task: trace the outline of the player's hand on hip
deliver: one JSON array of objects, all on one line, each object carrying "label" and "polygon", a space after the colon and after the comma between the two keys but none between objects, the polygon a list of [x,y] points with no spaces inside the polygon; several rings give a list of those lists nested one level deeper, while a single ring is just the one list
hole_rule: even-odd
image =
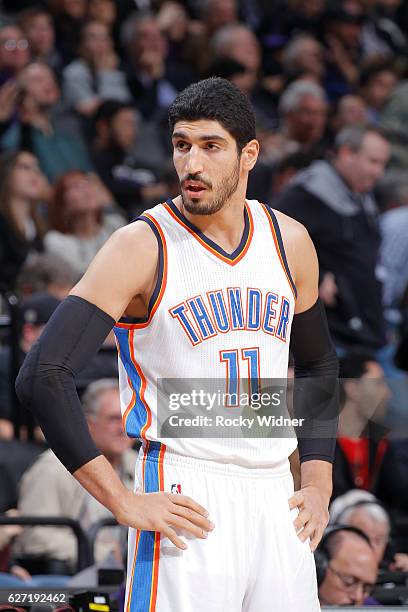
[{"label": "player's hand on hip", "polygon": [[144,493],[134,493],[129,491],[129,496],[120,514],[115,518],[121,523],[139,530],[152,531],[157,531],[168,537],[173,544],[183,550],[188,547],[178,536],[175,530],[181,530],[200,538],[205,539],[214,526],[208,518],[208,511],[188,496],[164,492]]},{"label": "player's hand on hip", "polygon": [[299,539],[303,542],[310,538],[310,547],[313,552],[321,539],[329,520],[328,506],[326,496],[324,496],[317,486],[309,485],[302,488],[293,495],[289,500],[289,505],[290,509],[299,508],[299,513],[293,524]]}]

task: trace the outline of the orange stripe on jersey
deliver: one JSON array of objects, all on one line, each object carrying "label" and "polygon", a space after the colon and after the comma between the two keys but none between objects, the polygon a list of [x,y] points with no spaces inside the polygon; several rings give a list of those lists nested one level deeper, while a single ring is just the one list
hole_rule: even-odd
[{"label": "orange stripe on jersey", "polygon": [[163,296],[167,283],[168,257],[166,240],[162,229],[156,219],[148,213],[143,213],[143,216],[147,217],[155,226],[159,233],[162,244],[163,252],[163,269],[160,290],[152,307],[147,321],[140,323],[123,323],[117,322],[116,326],[120,328],[131,329],[139,329],[147,327],[151,322],[153,317],[159,306]]},{"label": "orange stripe on jersey", "polygon": [[122,419],[122,423],[125,433],[127,433],[126,430],[126,424],[128,416],[131,411],[134,407],[136,403],[137,395],[136,397],[136,392],[132,384],[130,377],[128,376],[127,378],[128,384],[130,388],[132,391],[132,396],[130,401],[123,415]]},{"label": "orange stripe on jersey", "polygon": [[245,203],[245,208],[248,214],[249,228],[247,240],[242,250],[233,260],[226,257],[221,253],[212,247],[206,242],[195,232],[182,221],[173,211],[169,205],[165,202],[164,206],[173,219],[192,235],[203,247],[224,262],[232,266],[236,265],[245,255],[249,248],[253,235],[253,229],[254,227],[252,215],[249,207]]},{"label": "orange stripe on jersey", "polygon": [[[151,589],[149,612],[154,612],[156,608],[158,581],[159,572],[160,550],[161,532],[155,532],[154,550],[153,557],[153,573]],[[164,485],[163,462],[166,448],[164,443],[160,449],[158,460],[158,473],[159,491],[164,491]]]},{"label": "orange stripe on jersey", "polygon": [[290,287],[296,301],[297,297],[295,291],[293,287],[293,282],[289,275],[285,265],[284,261],[278,241],[275,229],[271,219],[264,204],[261,204],[265,212],[271,231],[276,250],[281,264],[284,272],[288,281]]}]

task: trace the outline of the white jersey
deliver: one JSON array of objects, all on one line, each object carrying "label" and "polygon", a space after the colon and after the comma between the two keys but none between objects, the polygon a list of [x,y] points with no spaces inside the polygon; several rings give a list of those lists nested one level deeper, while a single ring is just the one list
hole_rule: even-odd
[{"label": "white jersey", "polygon": [[[211,380],[210,388],[222,381],[226,388],[226,398],[237,397],[247,384],[251,389],[251,394],[261,391],[262,379],[287,379],[290,330],[294,311],[296,290],[290,274],[276,217],[271,209],[255,200],[247,200],[244,211],[245,227],[240,244],[232,254],[227,253],[190,223],[170,200],[145,212],[140,218],[151,226],[159,242],[159,272],[156,286],[149,305],[149,315],[145,321],[133,323],[119,322],[115,327],[118,349],[122,413],[127,434],[141,439],[143,446],[155,447],[184,456],[250,467],[272,467],[286,460],[296,447],[296,437],[254,437],[250,435],[231,435],[225,428],[223,434],[206,437],[206,421],[195,437],[166,437],[161,427],[164,419],[174,415],[172,422],[177,425],[179,412],[170,410],[168,399],[158,392],[158,387],[171,388],[173,380],[179,390],[184,379],[188,390],[190,380]],[[237,409],[231,403],[230,414],[238,414]],[[208,419],[213,414],[208,410]]]}]

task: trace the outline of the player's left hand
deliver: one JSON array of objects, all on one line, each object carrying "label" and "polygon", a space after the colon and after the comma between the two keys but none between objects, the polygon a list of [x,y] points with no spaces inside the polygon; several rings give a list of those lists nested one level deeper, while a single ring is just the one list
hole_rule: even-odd
[{"label": "player's left hand", "polygon": [[293,524],[299,539],[303,542],[310,537],[310,547],[313,553],[321,539],[329,520],[328,505],[328,501],[326,497],[318,487],[311,485],[306,485],[298,491],[288,500],[290,509],[299,508],[299,513]]}]

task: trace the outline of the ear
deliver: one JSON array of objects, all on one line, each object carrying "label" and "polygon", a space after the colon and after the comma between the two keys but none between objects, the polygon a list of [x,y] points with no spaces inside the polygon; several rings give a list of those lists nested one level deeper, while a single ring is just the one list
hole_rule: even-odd
[{"label": "ear", "polygon": [[245,146],[242,150],[241,158],[242,162],[242,167],[248,172],[253,168],[258,158],[260,147],[258,140],[253,139],[245,145]]}]

